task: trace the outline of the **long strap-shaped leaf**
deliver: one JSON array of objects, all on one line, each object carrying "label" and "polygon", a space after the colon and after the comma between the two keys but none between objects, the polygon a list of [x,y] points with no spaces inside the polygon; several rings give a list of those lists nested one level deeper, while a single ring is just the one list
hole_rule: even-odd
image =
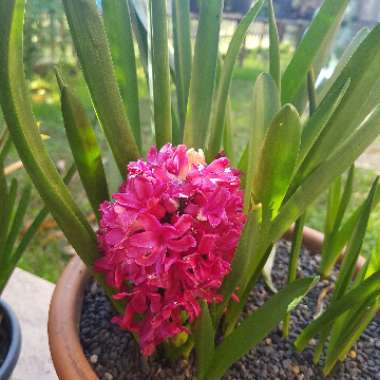
[{"label": "long strap-shaped leaf", "polygon": [[321,254],[322,260],[321,259],[320,271],[323,276],[326,277],[335,264],[338,257],[334,249],[334,242],[339,231],[341,225],[349,203],[352,196],[353,189],[354,171],[354,166],[353,164],[348,173],[347,179],[345,185],[342,195],[338,203],[338,207],[335,218],[333,222],[333,228],[330,236],[324,238],[323,246]]},{"label": "long strap-shaped leaf", "polygon": [[200,15],[194,53],[192,68],[189,97],[184,135],[184,142],[188,147],[203,148],[208,131],[209,121],[212,104],[212,99],[214,91],[216,69],[218,56],[219,36],[221,17],[223,6],[223,0],[201,0],[200,5]]},{"label": "long strap-shaped leaf", "polygon": [[[6,256],[5,247],[9,231],[12,221],[12,216],[15,206],[17,194],[18,187],[18,183],[17,179],[13,178],[10,186],[8,191],[3,192],[0,196],[2,199],[2,203],[4,203],[4,207],[0,213],[1,218],[0,233],[0,267],[6,260]],[[1,189],[5,187],[1,185]],[[3,172],[0,176],[3,177]],[[1,177],[0,181],[2,181]]]},{"label": "long strap-shaped leaf", "polygon": [[[376,296],[369,297],[369,299],[362,307],[357,310],[357,313],[353,314],[351,320],[348,321],[347,325],[344,325],[342,329],[342,334],[336,344],[332,345],[330,342],[326,357],[326,361],[323,370],[325,376],[329,374],[335,365],[340,359],[342,362],[349,351],[376,315],[380,308],[380,290],[374,295]],[[377,300],[373,300],[373,298],[377,298]]]},{"label": "long strap-shaped leaf", "polygon": [[240,49],[250,26],[260,11],[263,5],[265,0],[258,0],[249,11],[242,19],[233,35],[226,55],[224,59],[218,84],[215,104],[210,122],[210,133],[208,141],[206,154],[209,161],[211,161],[217,154],[219,152],[222,140],[226,111],[226,106],[231,83],[233,70],[237,60]]},{"label": "long strap-shaped leaf", "polygon": [[172,0],[172,7],[173,38],[174,52],[176,88],[181,139],[183,134],[183,130],[185,122],[191,75],[192,54],[191,47],[190,12],[190,4],[189,0]]},{"label": "long strap-shaped leaf", "polygon": [[[38,230],[40,226],[49,212],[45,206],[37,215],[31,224],[27,229],[16,249],[14,249],[11,253],[7,252],[7,256],[6,265],[0,265],[0,295],[11,275],[15,267],[26,249]],[[69,183],[76,171],[75,165],[72,165],[69,169],[63,181],[67,184]],[[22,221],[19,221],[21,227],[22,225]]]},{"label": "long strap-shaped leaf", "polygon": [[23,225],[23,221],[29,205],[31,197],[31,192],[32,188],[30,184],[27,184],[24,188],[19,199],[17,207],[15,211],[9,231],[4,249],[5,254],[7,257],[7,261],[9,261],[18,235]]},{"label": "long strap-shaped leaf", "polygon": [[280,109],[280,99],[278,89],[274,81],[271,76],[265,73],[261,73],[256,80],[253,91],[252,117],[247,157],[248,164],[246,170],[243,171],[246,175],[245,191],[244,196],[244,207],[246,213],[251,205],[252,189],[254,185],[253,181],[256,174],[258,165],[263,142],[274,117]]},{"label": "long strap-shaped leaf", "polygon": [[139,107],[139,98],[137,73],[134,44],[129,6],[127,0],[102,0],[103,16],[112,56],[115,72],[121,95],[124,101],[128,118],[136,141],[141,150],[141,133]]},{"label": "long strap-shaped leaf", "polygon": [[306,157],[305,162],[301,169],[303,177],[308,174],[322,161],[328,157],[349,137],[376,105],[380,103],[380,67],[378,63],[380,60],[380,23],[369,34],[356,51],[329,92],[336,91],[336,87],[350,80],[350,84],[342,100],[314,145]]},{"label": "long strap-shaped leaf", "polygon": [[340,58],[338,63],[334,70],[333,74],[321,84],[320,89],[319,88],[317,96],[320,101],[323,99],[337,79],[357,49],[367,36],[370,32],[368,28],[363,28],[359,30],[345,50]]},{"label": "long strap-shaped leaf", "polygon": [[[366,199],[364,206],[349,242],[344,259],[340,268],[338,277],[336,281],[334,290],[331,299],[331,303],[341,298],[347,291],[351,282],[354,273],[357,260],[361,250],[368,223],[369,218],[373,204],[374,197],[377,189],[378,178],[376,178]],[[330,327],[327,327],[321,331],[319,342],[314,354],[314,362],[320,361],[319,360],[324,344],[327,339],[330,332]],[[335,323],[332,330],[336,327]]]},{"label": "long strap-shaped leaf", "polygon": [[364,205],[364,207],[358,221],[353,234],[348,245],[344,259],[340,269],[338,278],[335,287],[332,300],[338,299],[345,294],[350,283],[355,270],[355,265],[360,254],[369,219],[373,204],[375,194],[377,189],[379,178],[376,178],[372,186]]},{"label": "long strap-shaped leaf", "polygon": [[271,298],[261,307],[250,315],[227,337],[222,342],[216,349],[212,363],[206,377],[209,380],[216,380],[220,379],[226,370],[235,362],[250,350],[256,346],[266,335],[270,333],[287,313],[296,307],[305,295],[318,281],[318,278],[307,278],[296,281],[284,288]]},{"label": "long strap-shaped leaf", "polygon": [[154,122],[156,141],[157,146],[160,147],[172,141],[171,97],[170,92],[170,72],[168,46],[167,19],[166,0],[149,0],[150,9],[151,45],[151,59],[153,104]]},{"label": "long strap-shaped leaf", "polygon": [[197,379],[201,380],[205,380],[209,379],[205,376],[212,362],[214,353],[215,343],[215,329],[212,322],[207,303],[203,302],[201,306],[202,310],[200,315],[195,322],[192,328],[194,338],[196,357]]},{"label": "long strap-shaped leaf", "polygon": [[298,156],[301,138],[301,122],[298,114],[295,108],[290,105],[285,105],[279,112],[274,119],[265,137],[254,179],[253,191],[255,203],[262,203],[263,207],[263,214],[264,222],[267,222],[275,216],[286,194],[292,178]]},{"label": "long strap-shaped leaf", "polygon": [[285,204],[282,206],[279,214],[273,222],[271,226],[270,237],[270,241],[277,241],[286,231],[294,220],[298,218],[305,210],[337,176],[343,173],[371,143],[380,133],[380,106],[377,106],[370,115],[347,141],[331,156],[320,165],[298,188]]},{"label": "long strap-shaped leaf", "polygon": [[373,293],[378,287],[380,279],[380,271],[378,271],[365,280],[359,285],[350,291],[341,298],[330,305],[328,309],[318,318],[311,322],[302,332],[298,337],[295,343],[296,349],[299,351],[303,351],[311,338],[317,334],[323,329],[333,323],[335,319],[354,306],[359,304]]},{"label": "long strap-shaped leaf", "polygon": [[326,125],[341,102],[350,84],[350,80],[337,85],[334,91],[324,98],[313,114],[308,120],[303,129],[302,133],[300,154],[299,155],[298,166],[300,166],[312,147],[315,143]]},{"label": "long strap-shaped leaf", "polygon": [[111,55],[102,21],[97,8],[95,0],[63,0],[65,11],[69,24],[75,47],[78,54],[87,84],[89,88],[95,109],[103,128],[121,174],[124,176],[128,162],[138,158],[140,154],[130,126],[114,74]]},{"label": "long strap-shaped leaf", "polygon": [[[141,1],[135,0],[127,0],[129,4],[130,8],[130,13],[132,26],[139,50],[139,58],[141,63],[143,67],[146,78],[148,78],[148,54],[147,31],[147,8],[146,13],[142,14],[143,10],[141,9],[142,5]],[[144,24],[143,19],[145,22]]]},{"label": "long strap-shaped leaf", "polygon": [[69,142],[81,180],[94,212],[98,216],[99,207],[101,203],[109,198],[108,188],[102,160],[100,148],[97,141],[95,133],[84,108],[78,99],[57,74],[58,81],[61,93],[61,106],[66,132]]},{"label": "long strap-shaped leaf", "polygon": [[0,33],[2,37],[0,41],[0,80],[2,87],[0,94],[0,100],[5,118],[16,149],[36,187],[67,237],[84,261],[91,266],[97,256],[97,250],[96,237],[89,224],[79,210],[49,157],[44,147],[32,113],[32,108],[28,98],[22,62],[22,32],[24,9],[24,0],[6,0],[0,2]]},{"label": "long strap-shaped leaf", "polygon": [[222,315],[231,299],[231,296],[241,281],[246,277],[247,265],[251,251],[251,247],[253,242],[252,238],[257,229],[257,215],[250,213],[248,217],[232,262],[232,269],[229,275],[225,279],[220,290],[220,293],[223,297],[223,301],[211,306],[211,312],[215,326],[217,326]]},{"label": "long strap-shaped leaf", "polygon": [[322,50],[329,44],[332,36],[332,31],[336,30],[337,26],[340,23],[349,0],[325,0],[323,4],[315,18],[312,22],[304,36],[294,56],[283,74],[282,83],[282,103],[294,103],[297,99],[298,94],[306,82],[307,74],[316,58],[320,55]]},{"label": "long strap-shaped leaf", "polygon": [[270,58],[269,61],[269,70],[270,74],[275,82],[281,94],[281,76],[280,53],[280,49],[279,36],[274,9],[273,0],[268,0],[269,14],[269,38],[270,42],[269,53]]}]

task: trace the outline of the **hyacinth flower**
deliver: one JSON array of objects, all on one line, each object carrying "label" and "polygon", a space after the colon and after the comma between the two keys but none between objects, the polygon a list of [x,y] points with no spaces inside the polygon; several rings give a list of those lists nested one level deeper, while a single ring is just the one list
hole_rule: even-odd
[{"label": "hyacinth flower", "polygon": [[200,300],[211,304],[220,302],[221,295],[217,293],[226,275],[231,271],[231,262],[244,224],[243,201],[238,170],[230,168],[227,157],[220,157],[207,166],[203,153],[188,149],[183,144],[174,148],[168,144],[157,151],[154,147],[149,150],[147,161],[131,162],[128,166],[127,180],[113,197],[113,202],[106,201],[100,206],[101,216],[98,237],[102,257],[96,261],[95,270],[106,274],[107,284],[118,291],[113,297],[128,300],[124,315],[114,319],[120,326],[138,334],[143,353],[147,355],[153,353],[157,345],[181,332],[189,332],[184,324],[194,322],[201,312]]},{"label": "hyacinth flower", "polygon": [[[274,295],[261,307],[237,324],[249,294],[259,278],[273,245],[305,211],[356,159],[380,133],[380,93],[378,89],[380,50],[380,25],[370,31],[362,30],[331,77],[318,89],[312,115],[307,114],[312,102],[306,91],[307,77],[312,68],[318,78],[348,4],[348,0],[325,0],[305,33],[286,69],[280,67],[279,41],[272,0],[256,0],[237,26],[224,57],[219,50],[219,38],[223,9],[223,0],[201,1],[195,43],[191,44],[189,0],[173,0],[170,13],[165,0],[103,0],[100,7],[95,0],[62,0],[76,51],[92,101],[92,106],[124,182],[117,193],[109,197],[109,172],[103,165],[103,153],[87,112],[64,79],[58,75],[63,119],[68,140],[81,180],[100,225],[93,229],[57,171],[41,140],[27,91],[23,68],[22,39],[25,0],[1,0],[0,5],[0,102],[12,140],[34,185],[67,238],[99,284],[104,287],[118,313],[115,322],[134,333],[144,355],[151,355],[158,346],[166,345],[180,357],[195,349],[197,379],[219,379],[231,365],[263,339],[296,305],[314,283],[314,278],[295,280]],[[261,73],[254,84],[245,146],[238,153],[230,97],[230,87],[239,52],[249,28],[265,5],[268,12],[270,65],[267,72]],[[157,149],[143,144],[138,75],[140,67],[148,84],[152,129]],[[168,22],[172,24],[173,38],[168,37]]]}]

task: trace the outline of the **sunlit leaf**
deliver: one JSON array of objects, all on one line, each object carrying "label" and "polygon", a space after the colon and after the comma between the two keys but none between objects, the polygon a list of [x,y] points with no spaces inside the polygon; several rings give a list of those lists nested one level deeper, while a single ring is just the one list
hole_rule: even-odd
[{"label": "sunlit leaf", "polygon": [[74,43],[96,112],[103,128],[121,174],[124,175],[126,166],[129,161],[138,159],[140,154],[127,116],[114,73],[112,59],[103,24],[95,0],[63,0],[65,11]]},{"label": "sunlit leaf", "polygon": [[195,148],[203,148],[208,131],[210,112],[211,114],[212,100],[214,91],[216,66],[217,66],[220,26],[223,7],[223,0],[209,0],[201,2],[199,20],[194,52],[190,85],[189,97],[184,135],[184,142],[187,146]]}]

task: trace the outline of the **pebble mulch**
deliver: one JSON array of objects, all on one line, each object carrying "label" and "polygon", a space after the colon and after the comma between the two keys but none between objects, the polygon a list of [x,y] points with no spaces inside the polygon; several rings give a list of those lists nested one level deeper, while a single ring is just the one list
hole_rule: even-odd
[{"label": "pebble mulch", "polygon": [[[101,380],[170,380],[182,380],[195,379],[191,357],[189,362],[182,360],[173,365],[169,362],[161,360],[158,356],[146,359],[141,356],[137,345],[129,333],[121,330],[110,322],[114,313],[108,300],[101,289],[93,282],[88,285],[85,295],[80,325],[80,338],[86,355]],[[302,354],[295,353],[292,343],[301,330],[312,320],[320,292],[331,285],[331,280],[326,280],[319,283],[307,296],[293,312],[289,340],[283,339],[280,328],[275,330],[262,342],[231,367],[222,380],[312,380],[323,379],[321,368],[312,364],[312,348],[307,348]],[[328,379],[333,380],[380,380],[380,319],[375,319],[368,327],[343,363],[337,366]],[[272,274],[274,284],[279,288],[284,284],[286,278],[289,246],[287,242],[279,242],[274,267]],[[299,275],[306,276],[316,274],[319,264],[319,257],[310,255],[307,250],[303,250],[300,261]],[[270,295],[264,284],[260,282],[253,291],[244,313],[249,313],[265,302]]]}]

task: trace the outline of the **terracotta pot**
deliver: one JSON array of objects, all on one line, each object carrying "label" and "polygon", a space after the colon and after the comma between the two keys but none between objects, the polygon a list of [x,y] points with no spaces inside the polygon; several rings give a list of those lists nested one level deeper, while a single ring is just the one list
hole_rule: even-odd
[{"label": "terracotta pot", "polygon": [[[85,286],[90,276],[88,271],[79,257],[75,256],[70,262],[64,271],[55,288],[50,306],[48,326],[49,340],[50,349],[56,372],[60,380],[99,380],[84,354],[80,343],[78,331],[83,295]],[[309,249],[312,253],[317,253],[321,251],[323,240],[323,234],[318,231],[305,227],[303,237],[303,245]],[[288,240],[291,238],[293,232],[291,228],[283,237]],[[360,259],[359,264],[361,266],[364,259]]]}]

